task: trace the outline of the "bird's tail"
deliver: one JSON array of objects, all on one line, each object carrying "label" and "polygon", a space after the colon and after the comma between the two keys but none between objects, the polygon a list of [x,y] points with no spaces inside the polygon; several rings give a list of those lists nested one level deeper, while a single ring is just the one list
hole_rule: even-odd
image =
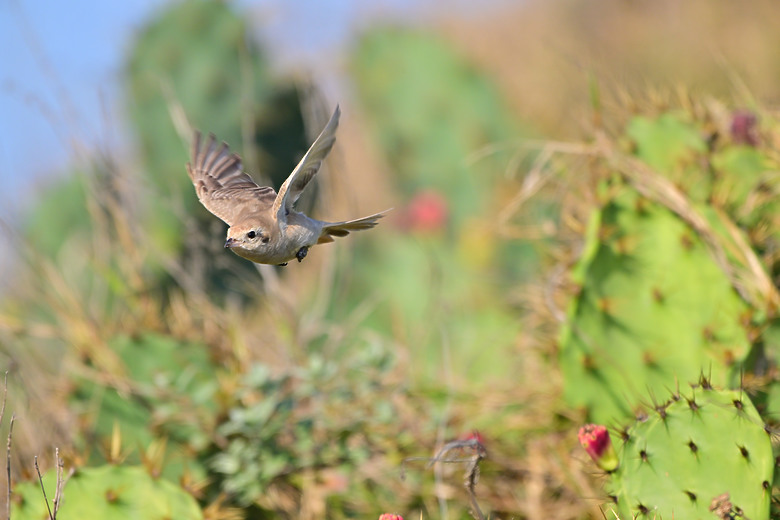
[{"label": "bird's tail", "polygon": [[382,212],[361,218],[347,221],[331,223],[326,223],[323,228],[317,243],[320,244],[333,242],[335,237],[341,237],[346,236],[352,231],[357,231],[369,229],[376,226],[379,219],[384,217],[388,210]]}]

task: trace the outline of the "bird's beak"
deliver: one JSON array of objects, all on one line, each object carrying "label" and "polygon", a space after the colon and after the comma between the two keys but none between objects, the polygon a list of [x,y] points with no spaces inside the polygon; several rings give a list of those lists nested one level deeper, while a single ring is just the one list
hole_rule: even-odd
[{"label": "bird's beak", "polygon": [[234,238],[230,237],[226,240],[224,247],[226,248],[230,248],[232,247],[236,244],[236,240]]}]

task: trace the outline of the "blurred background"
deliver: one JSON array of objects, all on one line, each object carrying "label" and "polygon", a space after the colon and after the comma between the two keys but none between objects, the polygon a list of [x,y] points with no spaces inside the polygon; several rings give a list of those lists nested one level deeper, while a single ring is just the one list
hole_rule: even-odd
[{"label": "blurred background", "polygon": [[[468,501],[456,463],[433,476],[423,463],[412,463],[400,479],[404,457],[428,457],[444,442],[480,430],[491,455],[477,494],[496,518],[600,518],[597,493],[581,460],[571,454],[574,424],[585,417],[560,405],[561,374],[553,360],[557,322],[545,308],[544,279],[575,235],[565,231],[568,181],[544,181],[545,143],[583,142],[597,129],[620,124],[644,102],[661,103],[670,96],[714,96],[737,108],[778,102],[780,4],[767,0],[745,2],[588,0],[412,2],[407,0],[306,2],[141,0],[117,3],[2,0],[0,4],[0,183],[0,273],[0,365],[8,368],[9,408],[17,412],[16,443],[20,461],[59,445],[69,464],[96,464],[106,460],[145,464],[188,486],[201,505],[214,504],[238,518],[345,518],[396,510],[432,517],[468,518]],[[279,187],[338,104],[343,111],[335,152],[300,205],[319,219],[340,220],[394,208],[375,230],[315,248],[304,263],[263,270],[223,250],[225,225],[200,206],[185,170],[192,127],[214,133],[241,154],[254,179]],[[31,467],[13,469],[24,480]]]}]

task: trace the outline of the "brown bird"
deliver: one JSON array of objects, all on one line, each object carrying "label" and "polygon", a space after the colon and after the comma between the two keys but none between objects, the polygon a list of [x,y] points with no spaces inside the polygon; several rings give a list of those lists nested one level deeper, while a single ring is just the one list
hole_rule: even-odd
[{"label": "brown bird", "polygon": [[242,257],[257,263],[285,266],[290,259],[297,258],[299,262],[306,256],[309,248],[315,245],[334,241],[334,237],[343,237],[354,231],[373,228],[385,212],[378,213],[358,219],[340,222],[326,222],[314,219],[294,209],[294,205],[307,185],[318,172],[323,161],[333,147],[341,110],[337,106],[328,123],[276,194],[272,187],[257,185],[247,173],[243,172],[240,156],[231,152],[226,142],[218,145],[212,134],[201,148],[201,134],[196,131],[191,150],[191,163],[187,163],[187,171],[194,185],[199,199],[205,208],[229,225],[225,247]]}]

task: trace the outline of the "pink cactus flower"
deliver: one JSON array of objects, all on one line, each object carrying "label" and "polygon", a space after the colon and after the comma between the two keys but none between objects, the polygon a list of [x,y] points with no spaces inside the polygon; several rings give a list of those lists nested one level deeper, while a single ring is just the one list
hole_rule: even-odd
[{"label": "pink cactus flower", "polygon": [[578,438],[580,443],[586,451],[601,469],[608,472],[612,472],[616,470],[618,466],[618,460],[607,429],[605,426],[592,424],[584,425],[579,431]]},{"label": "pink cactus flower", "polygon": [[379,520],[403,520],[403,518],[401,515],[386,513],[384,513],[380,515]]},{"label": "pink cactus flower", "polygon": [[436,232],[442,230],[445,226],[449,217],[449,211],[446,199],[440,193],[430,190],[426,190],[415,195],[410,202],[401,217],[401,225],[404,229],[417,232]]}]

